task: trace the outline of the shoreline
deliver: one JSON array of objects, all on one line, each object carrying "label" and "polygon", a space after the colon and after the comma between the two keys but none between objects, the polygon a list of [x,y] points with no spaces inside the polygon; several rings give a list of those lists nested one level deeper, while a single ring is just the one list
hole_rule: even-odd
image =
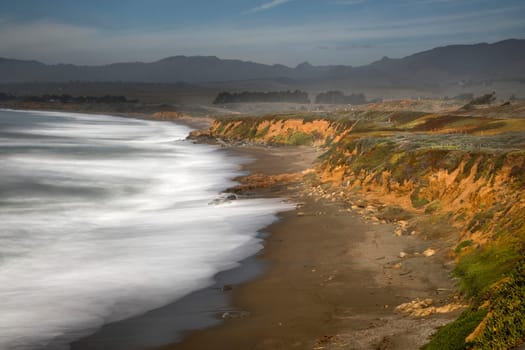
[{"label": "shoreline", "polygon": [[[159,349],[198,349],[202,348],[225,349],[239,348],[268,349],[308,348],[323,349],[353,348],[358,349],[415,349],[427,342],[427,338],[438,327],[455,319],[459,313],[429,314],[424,317],[412,317],[394,310],[398,305],[431,298],[433,306],[444,307],[452,302],[454,287],[442,256],[438,255],[427,258],[418,253],[430,247],[430,243],[413,236],[395,236],[395,225],[366,221],[346,203],[334,197],[328,199],[316,195],[300,183],[277,183],[262,188],[257,186],[246,195],[277,196],[294,200],[300,206],[300,210],[281,213],[279,221],[262,230],[269,233],[262,251],[248,259],[261,260],[268,264],[268,269],[254,280],[235,283],[228,293],[232,295],[229,309],[238,312],[241,317],[228,317],[222,322],[215,317],[216,322],[204,325],[210,328],[189,331],[180,343],[168,344],[168,338]],[[259,173],[270,176],[286,173],[296,173],[313,166],[315,149],[310,147],[267,147],[257,146],[237,147],[227,146],[223,150],[236,154],[240,153],[255,160],[243,166],[250,174]],[[219,310],[212,310],[208,316],[217,315]],[[157,310],[167,311],[172,304]],[[170,120],[183,124],[183,120]]]},{"label": "shoreline", "polygon": [[[151,349],[180,341],[187,333],[222,324],[226,318],[236,318],[239,311],[232,303],[231,288],[235,285],[245,284],[261,276],[267,268],[267,262],[258,258],[258,252],[238,262],[238,266],[231,269],[220,271],[212,277],[212,284],[198,289],[183,297],[168,304],[135,316],[118,321],[104,324],[93,333],[81,337],[69,342],[69,348],[73,350],[97,350],[103,347],[117,350],[138,349],[144,348]],[[185,117],[178,119],[159,119],[146,116],[141,117],[131,116],[114,115],[109,112],[96,114],[128,118],[164,122],[169,122],[188,127],[194,130],[208,126],[207,118],[199,118],[195,120]],[[217,144],[216,151],[228,153],[230,157],[243,159],[239,167],[244,172],[248,172],[246,165],[254,162],[255,158],[232,149],[224,148]],[[261,228],[256,232],[256,237],[264,241],[267,236],[266,226]],[[282,212],[275,212],[276,220],[280,220]],[[84,113],[82,112],[50,111],[61,113]],[[53,349],[54,343],[44,349]],[[149,339],[141,340],[140,334]],[[225,187],[221,193],[225,193],[229,191]],[[268,198],[268,196],[260,195],[259,198]]]},{"label": "shoreline", "polygon": [[[212,286],[201,285],[198,290],[185,297],[182,302],[171,303],[166,306],[145,312],[145,314],[115,322],[103,324],[99,329],[92,329],[95,333],[90,335],[82,330],[74,330],[50,340],[49,344],[39,344],[43,348],[55,349],[60,346],[76,349],[94,349],[107,348],[116,349],[143,348],[163,345],[177,340],[175,334],[182,330],[185,331],[211,325],[219,322],[215,316],[218,310],[231,313],[232,309],[228,300],[225,285],[238,284],[254,278],[265,268],[261,261],[256,261],[252,256],[237,262],[241,265],[237,268],[225,270],[215,274],[212,279],[208,281]],[[255,238],[263,239],[264,233],[259,232],[263,225],[267,225],[277,214],[276,209],[268,209],[268,219],[256,225],[249,225],[254,228],[249,236]],[[241,165],[233,157],[228,156],[231,160],[233,171],[229,177],[241,173],[235,169]],[[225,190],[230,181],[223,182],[216,191]],[[230,260],[237,265],[236,254],[231,251]],[[224,157],[226,151],[215,146],[216,152],[222,152]],[[187,147],[197,147],[187,141]],[[243,221],[249,222],[251,217],[246,217]],[[209,226],[210,233],[213,234],[214,228]],[[56,112],[68,114],[74,112]],[[170,323],[166,327],[162,324]],[[254,254],[252,249],[249,254]],[[218,162],[222,158],[216,158]],[[178,289],[174,288],[172,293]],[[202,202],[205,207],[206,202]]]},{"label": "shoreline", "polygon": [[[196,290],[176,301],[133,317],[104,325],[95,332],[74,341],[69,344],[71,350],[98,350],[102,348],[108,348],[114,350],[124,350],[144,348],[150,349],[163,346],[170,343],[181,341],[187,333],[219,325],[223,322],[218,316],[225,313],[235,314],[237,310],[232,306],[231,297],[229,290],[230,286],[250,282],[262,274],[267,267],[253,255],[239,262],[239,266],[232,269],[219,272],[213,278],[214,283],[210,286]],[[53,350],[52,346],[49,350]]]},{"label": "shoreline", "polygon": [[[261,276],[267,268],[267,262],[259,259],[260,251],[238,262],[239,266],[219,272],[212,277],[212,285],[198,289],[175,301],[140,315],[103,325],[93,333],[81,337],[69,343],[70,349],[75,350],[98,350],[101,346],[117,350],[146,348],[150,349],[179,341],[184,338],[186,334],[222,324],[226,319],[235,318],[242,313],[232,303],[231,288],[235,285],[245,284]],[[216,145],[217,151],[226,153],[233,157],[243,159],[239,167],[243,172],[252,173],[246,168],[255,163],[255,158],[252,151],[247,154],[241,151]],[[147,120],[170,122],[194,128],[203,125],[201,121],[186,124],[187,120],[168,120],[143,118]],[[265,240],[268,234],[264,226],[257,231],[257,238]],[[276,221],[280,220],[283,212],[276,212]],[[261,194],[255,197],[263,198],[274,197]],[[140,333],[147,339],[140,339]],[[223,193],[228,192],[228,188],[224,188]],[[250,194],[247,198],[256,198]]]},{"label": "shoreline", "polygon": [[[446,307],[454,303],[454,286],[443,256],[426,257],[419,253],[433,245],[414,236],[395,236],[395,225],[368,221],[337,199],[328,200],[314,195],[299,182],[256,189],[254,193],[259,196],[283,196],[299,204],[300,210],[281,213],[281,219],[264,230],[270,233],[264,243],[264,248],[255,258],[267,262],[269,268],[254,280],[232,287],[232,307],[246,316],[226,319],[218,325],[190,332],[179,343],[158,347],[164,350],[205,349],[287,349],[291,348],[330,349],[348,348],[359,349],[416,349],[428,342],[428,338],[437,328],[455,319],[461,310]],[[250,174],[259,173],[270,175],[300,171],[309,167],[316,158],[306,155],[298,148],[248,146],[244,147],[225,147],[227,151],[239,152],[256,160],[244,167]],[[428,312],[424,317],[413,317],[395,310],[398,305],[430,299],[429,305],[418,307]],[[427,307],[431,305],[444,311],[431,312]],[[400,257],[401,252],[407,252],[406,256]]]},{"label": "shoreline", "polygon": [[[97,350],[102,345],[111,349],[122,350],[132,348],[162,348],[168,344],[178,343],[184,340],[188,335],[201,332],[212,327],[220,327],[230,320],[243,319],[250,313],[237,307],[234,302],[237,287],[248,284],[264,275],[269,266],[269,262],[260,255],[264,252],[260,251],[253,255],[239,262],[239,266],[233,269],[219,272],[213,277],[214,283],[210,286],[197,290],[178,300],[166,305],[131,318],[104,325],[94,333],[70,343],[70,349],[75,350]],[[305,156],[309,164],[317,155],[316,151],[308,147],[293,150],[289,148],[282,148],[274,149],[271,153],[267,147],[223,147],[218,150],[249,160],[241,165],[241,169],[247,173],[244,177],[264,169],[269,170],[264,162],[260,162],[260,157],[267,157],[266,161],[273,163],[279,160],[289,171],[302,171]],[[273,186],[262,190],[258,189],[255,193],[241,195],[250,198],[282,197],[282,191]],[[288,211],[275,213],[278,218],[276,222],[260,229],[257,234],[263,241],[267,240],[269,235],[268,228],[281,221]],[[154,340],[144,340],[137,338],[136,334],[142,334],[147,338],[154,336]],[[282,158],[285,154],[296,157],[296,162],[288,162],[289,158]],[[278,167],[270,174],[280,174],[282,169]]]}]

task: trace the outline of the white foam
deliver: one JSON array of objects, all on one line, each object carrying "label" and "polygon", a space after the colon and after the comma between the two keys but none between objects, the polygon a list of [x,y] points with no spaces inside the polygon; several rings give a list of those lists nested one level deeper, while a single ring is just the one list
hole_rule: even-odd
[{"label": "white foam", "polygon": [[[212,283],[212,277],[219,271],[235,267],[240,260],[258,251],[262,245],[255,232],[275,220],[275,212],[290,209],[289,205],[275,199],[238,200],[218,205],[209,205],[222,189],[232,185],[231,178],[239,174],[239,159],[230,157],[210,146],[194,145],[183,140],[189,129],[167,122],[156,122],[112,117],[62,113],[25,112],[19,115],[41,116],[44,122],[9,129],[27,137],[22,140],[1,140],[0,148],[14,143],[33,148],[29,151],[2,152],[0,176],[22,188],[9,195],[0,213],[0,349],[32,349],[40,347],[58,337],[89,332],[106,323],[139,314],[166,304]],[[24,183],[36,183],[45,190],[24,191]],[[61,121],[45,121],[49,116],[60,117]],[[43,135],[47,138],[32,140],[30,135]],[[76,152],[75,147],[90,147]]]}]

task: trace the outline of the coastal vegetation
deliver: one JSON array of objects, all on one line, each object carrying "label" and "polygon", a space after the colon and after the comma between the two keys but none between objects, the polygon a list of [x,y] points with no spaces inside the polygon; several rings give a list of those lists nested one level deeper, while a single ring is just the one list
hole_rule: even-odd
[{"label": "coastal vegetation", "polygon": [[470,102],[462,108],[466,109],[470,109],[475,106],[478,105],[484,105],[489,104],[489,105],[495,101],[496,101],[496,96],[495,91],[491,93],[485,94],[481,96],[474,98],[472,98]]},{"label": "coastal vegetation", "polygon": [[[322,153],[313,172],[286,175],[294,180],[301,176],[306,185],[341,194],[343,200],[353,201],[353,197],[363,197],[378,203],[377,220],[406,225],[401,234],[414,231],[421,239],[440,243],[440,257],[454,263],[452,277],[457,280],[457,289],[462,301],[469,305],[454,322],[438,329],[424,349],[498,349],[511,348],[523,343],[525,336],[525,284],[524,280],[525,222],[525,205],[523,193],[525,186],[525,103],[518,101],[496,103],[492,94],[482,95],[470,108],[463,108],[465,100],[409,100],[377,102],[353,108],[340,107],[312,112],[305,111],[259,115],[224,115],[211,118],[191,118],[183,112],[168,112],[170,106],[155,106],[161,111],[150,116],[154,119],[196,121],[196,127],[209,129],[192,132],[192,138],[225,144],[244,145],[308,146],[316,148]],[[103,96],[95,101],[73,103],[70,96],[46,95],[45,107],[53,104],[76,107],[104,101]],[[120,108],[134,105],[126,98],[110,98]],[[283,181],[283,177],[275,176],[274,182]],[[8,100],[13,97],[5,94],[0,96]],[[29,105],[22,103],[15,106],[24,107]],[[260,178],[260,184],[268,180]]]},{"label": "coastal vegetation", "polygon": [[[212,104],[245,103],[270,102],[284,102],[309,104],[310,102],[307,92],[296,90],[292,91],[288,90],[286,91],[252,92],[247,91],[239,92],[220,92],[216,97]],[[345,95],[342,91],[330,90],[331,91],[322,92],[316,95],[314,102],[317,104],[339,104],[362,105],[371,102],[381,102],[381,99],[376,99],[373,101],[368,101],[364,93],[353,93],[349,95]]]},{"label": "coastal vegetation", "polygon": [[[324,154],[319,158],[316,171],[318,181],[342,193],[358,194],[381,201],[385,204],[384,217],[394,220],[406,220],[419,235],[427,239],[439,239],[443,246],[443,257],[454,261],[453,277],[458,278],[458,288],[463,300],[470,305],[456,321],[439,329],[424,349],[505,349],[517,346],[525,340],[525,225],[525,116],[523,104],[480,107],[477,101],[471,115],[466,109],[449,110],[438,113],[368,109],[336,112],[329,115],[301,114],[271,115],[260,117],[233,117],[217,119],[207,131],[194,133],[192,137],[216,139],[234,143],[274,144],[281,145],[311,145],[321,148]],[[483,101],[493,102],[493,95],[482,96]]]},{"label": "coastal vegetation", "polygon": [[59,95],[55,94],[33,95],[24,95],[18,96],[13,94],[0,92],[0,102],[9,101],[32,102],[57,103],[67,104],[70,103],[80,104],[87,103],[134,103],[139,102],[135,99],[129,99],[122,95],[86,96],[73,96],[69,94],[61,94]]},{"label": "coastal vegetation", "polygon": [[287,90],[288,91],[264,92],[250,92],[246,91],[237,93],[223,92],[219,93],[213,102],[213,104],[242,103],[269,102],[279,102],[302,103],[311,103],[306,92],[298,90],[291,91]]}]

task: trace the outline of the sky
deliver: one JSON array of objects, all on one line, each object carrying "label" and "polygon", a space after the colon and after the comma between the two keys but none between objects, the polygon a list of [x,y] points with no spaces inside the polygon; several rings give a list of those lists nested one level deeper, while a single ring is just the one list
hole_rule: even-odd
[{"label": "sky", "polygon": [[283,64],[291,66],[307,61],[315,65],[342,64],[356,66],[367,64],[385,57],[398,58],[439,46],[485,42],[494,42],[510,38],[525,38],[525,0],[260,0],[188,0],[18,0],[14,1],[0,0],[0,57],[35,60],[50,64],[63,63],[96,65],[118,62],[149,62],[176,55],[202,55],[245,60],[269,64]]}]

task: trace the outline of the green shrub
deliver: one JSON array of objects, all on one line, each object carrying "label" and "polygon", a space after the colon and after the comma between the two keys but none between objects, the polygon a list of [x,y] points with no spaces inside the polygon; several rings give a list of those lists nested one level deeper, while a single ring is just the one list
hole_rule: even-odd
[{"label": "green shrub", "polygon": [[310,134],[305,133],[301,132],[296,132],[291,134],[288,138],[287,143],[291,145],[307,145],[312,144],[313,140],[313,136]]},{"label": "green shrub", "polygon": [[518,256],[516,250],[513,244],[495,243],[490,246],[473,252],[463,257],[459,262],[454,271],[457,276],[461,277],[460,290],[468,296],[475,296],[479,295],[494,283],[504,277],[505,272],[509,271],[516,261]]},{"label": "green shrub", "polygon": [[[497,349],[511,349],[523,343],[525,339],[525,257],[521,255],[516,263],[516,254],[501,253],[505,248],[499,247],[499,254],[509,257],[514,261],[515,268],[501,268],[501,261],[494,263],[502,270],[511,271],[506,277],[502,274],[490,272],[493,276],[485,279],[485,288],[477,288],[478,292],[473,307],[463,312],[457,320],[439,329],[428,344],[421,348],[425,350],[474,349],[490,350]],[[474,254],[476,260],[484,256],[485,264],[490,265],[491,259],[497,254],[494,251],[479,255]],[[484,326],[479,329],[479,333],[469,344],[464,341],[478,326],[484,320]],[[487,269],[482,269],[477,268],[478,272]],[[461,263],[466,263],[464,258]],[[500,282],[494,283],[494,279]]]},{"label": "green shrub", "polygon": [[267,125],[267,126],[263,128],[263,129],[258,132],[257,133],[255,137],[260,138],[265,136],[268,132],[270,128],[270,125]]},{"label": "green shrub", "polygon": [[423,350],[463,350],[469,348],[464,339],[473,332],[486,315],[487,311],[483,310],[469,309],[462,313],[460,317],[455,321],[439,329],[437,333],[432,338],[430,342],[421,348]]},{"label": "green shrub", "polygon": [[356,146],[359,155],[352,161],[351,166],[356,172],[362,169],[376,170],[380,167],[387,167],[388,161],[395,146],[392,142],[382,140],[378,138],[373,139],[371,138],[360,139],[356,144]]},{"label": "green shrub", "polygon": [[454,250],[456,254],[460,253],[464,248],[472,246],[473,242],[472,240],[466,240],[464,241],[463,241],[456,246],[455,250]]},{"label": "green shrub", "polygon": [[473,340],[474,349],[511,349],[523,343],[525,336],[525,260],[522,260],[508,278],[502,281],[495,286],[489,291],[488,296],[490,303],[490,312],[487,318],[484,329],[480,335]]},{"label": "green shrub", "polygon": [[439,165],[441,169],[442,168],[447,169],[447,170],[449,174],[453,172],[453,171],[457,169],[463,159],[464,154],[462,153],[464,152],[453,151],[449,151],[443,158]]},{"label": "green shrub", "polygon": [[497,208],[496,206],[488,210],[484,210],[479,212],[475,214],[471,221],[469,223],[467,227],[468,230],[473,233],[483,228],[483,227],[491,222],[499,206]]},{"label": "green shrub", "polygon": [[322,147],[327,147],[331,145],[334,139],[334,137],[332,136],[328,136],[325,140],[325,142]]},{"label": "green shrub", "polygon": [[478,154],[470,154],[470,157],[466,163],[463,169],[463,177],[467,177],[470,175],[472,168],[477,160],[478,160]]},{"label": "green shrub", "polygon": [[412,206],[417,209],[418,208],[420,208],[429,203],[429,202],[426,198],[420,197],[419,196],[419,188],[416,188],[412,193],[410,197],[411,199]]}]

